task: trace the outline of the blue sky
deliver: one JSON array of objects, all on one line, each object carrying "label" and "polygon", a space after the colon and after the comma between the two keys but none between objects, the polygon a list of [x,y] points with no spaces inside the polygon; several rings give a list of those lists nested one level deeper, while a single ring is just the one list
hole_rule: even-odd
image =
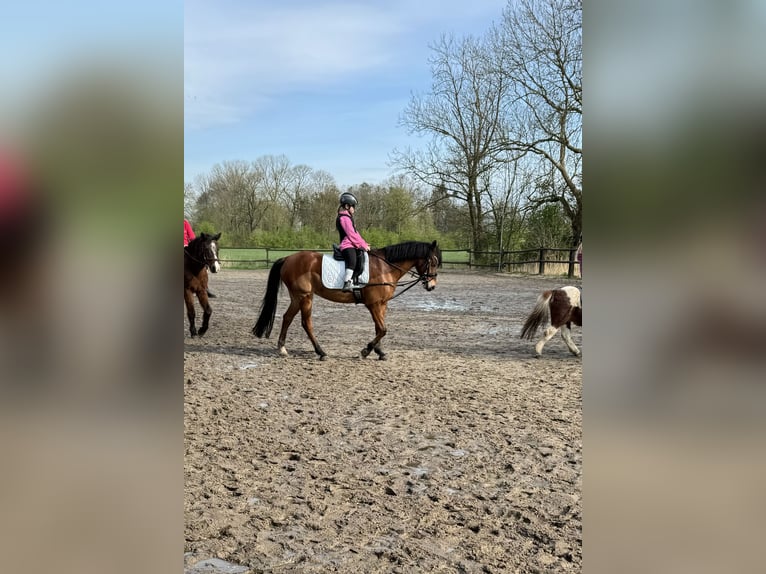
[{"label": "blue sky", "polygon": [[285,155],[293,165],[302,164],[331,173],[341,187],[364,182],[378,183],[390,175],[389,154],[395,148],[422,145],[422,141],[398,127],[398,120],[412,93],[426,93],[430,86],[429,45],[445,33],[483,35],[493,22],[499,21],[508,0],[394,0],[346,1],[304,0],[263,1],[230,0],[216,1],[186,0],[185,5],[184,42],[185,181],[192,181],[197,174],[207,173],[214,164],[229,160],[252,160],[265,155]]}]

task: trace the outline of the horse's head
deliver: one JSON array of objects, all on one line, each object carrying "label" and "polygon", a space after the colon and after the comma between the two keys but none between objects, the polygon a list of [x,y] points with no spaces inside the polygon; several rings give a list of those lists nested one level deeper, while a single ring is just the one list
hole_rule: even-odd
[{"label": "horse's head", "polygon": [[426,290],[431,291],[436,288],[437,280],[437,268],[441,267],[442,261],[441,251],[437,245],[437,241],[433,241],[430,246],[428,254],[425,258],[418,260],[415,267]]},{"label": "horse's head", "polygon": [[218,251],[217,240],[220,239],[221,233],[213,235],[202,232],[199,236],[202,244],[201,253],[201,259],[212,273],[217,273],[220,269],[220,263],[218,257]]}]

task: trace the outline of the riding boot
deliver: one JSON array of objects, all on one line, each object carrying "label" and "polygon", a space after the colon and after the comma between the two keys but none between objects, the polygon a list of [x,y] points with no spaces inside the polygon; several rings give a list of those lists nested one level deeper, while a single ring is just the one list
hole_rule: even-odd
[{"label": "riding boot", "polygon": [[348,267],[345,271],[344,284],[341,291],[348,292],[352,291],[352,281],[351,281],[353,274],[353,269],[348,269]]}]

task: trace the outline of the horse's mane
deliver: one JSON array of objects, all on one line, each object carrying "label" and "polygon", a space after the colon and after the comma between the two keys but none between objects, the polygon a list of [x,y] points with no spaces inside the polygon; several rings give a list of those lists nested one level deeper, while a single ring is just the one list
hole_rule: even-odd
[{"label": "horse's mane", "polygon": [[203,234],[196,237],[190,241],[184,248],[190,255],[195,256],[199,256],[203,251],[205,243],[210,240],[210,235],[203,238]]},{"label": "horse's mane", "polygon": [[381,250],[386,260],[393,263],[407,261],[417,259],[423,259],[428,257],[432,251],[437,256],[438,262],[438,266],[441,266],[442,262],[441,250],[437,246],[433,248],[431,243],[411,241],[401,243],[384,247]]}]

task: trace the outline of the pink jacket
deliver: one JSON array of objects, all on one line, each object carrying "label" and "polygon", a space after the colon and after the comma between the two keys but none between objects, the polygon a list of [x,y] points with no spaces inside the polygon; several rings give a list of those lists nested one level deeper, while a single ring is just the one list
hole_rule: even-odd
[{"label": "pink jacket", "polygon": [[355,229],[349,212],[344,210],[339,212],[339,218],[340,224],[346,235],[338,247],[342,250],[349,248],[357,248],[367,250],[371,249],[367,243]]},{"label": "pink jacket", "polygon": [[184,246],[188,246],[188,243],[196,237],[192,228],[188,220],[184,219]]}]

